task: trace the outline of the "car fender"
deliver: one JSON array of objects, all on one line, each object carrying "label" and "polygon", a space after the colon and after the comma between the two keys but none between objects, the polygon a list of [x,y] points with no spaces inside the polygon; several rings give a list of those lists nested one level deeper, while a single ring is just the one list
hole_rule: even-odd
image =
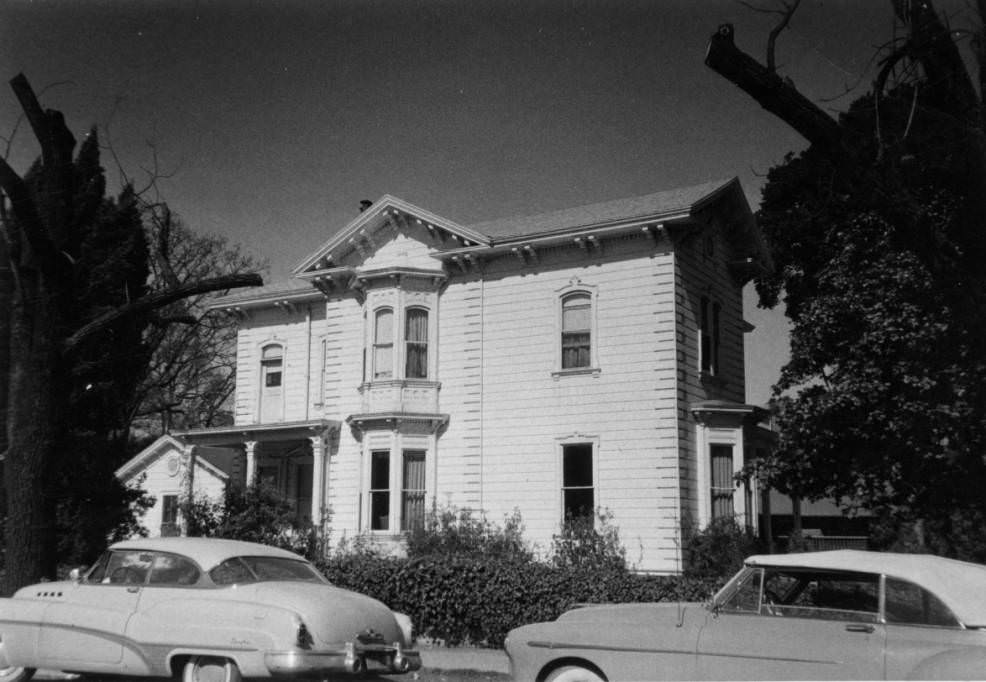
[{"label": "car fender", "polygon": [[906,678],[912,680],[946,680],[969,679],[986,679],[986,647],[964,647],[938,653],[924,660],[908,673]]},{"label": "car fender", "polygon": [[37,659],[37,645],[39,630],[49,603],[24,596],[12,598],[0,598],[0,632],[2,632],[5,653],[9,664],[16,667],[34,667]]}]

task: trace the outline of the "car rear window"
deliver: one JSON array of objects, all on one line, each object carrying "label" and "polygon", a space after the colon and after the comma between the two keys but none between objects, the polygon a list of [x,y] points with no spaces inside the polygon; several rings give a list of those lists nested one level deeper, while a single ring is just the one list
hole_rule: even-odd
[{"label": "car rear window", "polygon": [[209,576],[216,585],[227,585],[269,581],[297,581],[326,583],[325,578],[310,564],[304,561],[277,557],[253,557],[243,556],[226,560],[210,571]]}]

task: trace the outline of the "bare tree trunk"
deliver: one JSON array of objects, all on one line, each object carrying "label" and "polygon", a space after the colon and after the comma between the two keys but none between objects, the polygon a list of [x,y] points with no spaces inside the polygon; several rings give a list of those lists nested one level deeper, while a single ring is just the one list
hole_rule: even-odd
[{"label": "bare tree trunk", "polygon": [[[2,230],[0,230],[0,523],[3,524],[7,508],[6,489],[3,483],[3,458],[8,448],[7,427],[7,413],[9,398],[9,381],[5,379],[9,377],[10,359],[10,337],[11,311],[13,288],[13,277],[8,246]],[[0,525],[0,548],[4,545],[4,527]]]},{"label": "bare tree trunk", "polygon": [[[52,295],[37,272],[22,278],[22,285],[11,307],[9,388],[11,396],[31,396],[30,400],[11,400],[8,406],[7,419],[9,445],[5,465],[5,484],[8,507],[8,521],[5,528],[6,568],[0,587],[0,594],[9,595],[20,586],[44,577],[54,578],[56,541],[54,523],[54,453],[64,413],[59,404],[65,400],[67,392],[57,379],[61,374],[60,351],[52,313],[57,307],[50,303]],[[34,280],[26,288],[24,279]]]}]

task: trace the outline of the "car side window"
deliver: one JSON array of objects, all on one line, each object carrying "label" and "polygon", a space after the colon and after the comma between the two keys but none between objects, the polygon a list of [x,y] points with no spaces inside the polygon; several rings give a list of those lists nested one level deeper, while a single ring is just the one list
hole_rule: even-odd
[{"label": "car side window", "polygon": [[160,553],[154,555],[148,580],[148,585],[169,586],[190,586],[198,582],[200,574],[198,567],[190,560],[182,556]]},{"label": "car side window", "polygon": [[920,625],[946,627],[959,627],[959,622],[949,609],[936,596],[917,585],[904,580],[888,577],[885,583],[885,621],[890,624]]},{"label": "car side window", "polygon": [[96,578],[96,573],[100,573],[98,582],[102,584],[123,584],[132,585],[145,583],[154,557],[154,553],[140,550],[109,551],[109,556],[103,571],[94,573],[90,578],[90,582],[94,582]]},{"label": "car side window", "polygon": [[239,557],[234,557],[223,562],[209,572],[209,576],[216,585],[228,585],[255,582],[256,578],[250,570]]},{"label": "car side window", "polygon": [[879,575],[830,571],[814,571],[779,569],[767,569],[765,573],[763,594],[764,598],[763,612],[768,615],[846,621],[879,622]]},{"label": "car side window", "polygon": [[756,569],[750,571],[739,579],[734,591],[718,606],[720,612],[745,613],[757,613],[759,609],[763,570]]}]

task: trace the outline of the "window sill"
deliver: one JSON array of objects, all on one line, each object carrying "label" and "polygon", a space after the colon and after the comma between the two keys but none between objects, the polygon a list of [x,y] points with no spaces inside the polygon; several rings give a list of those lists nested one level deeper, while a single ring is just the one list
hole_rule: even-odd
[{"label": "window sill", "polygon": [[710,373],[706,371],[702,371],[700,377],[703,384],[706,384],[721,388],[725,387],[728,382],[721,376]]},{"label": "window sill", "polygon": [[596,367],[588,367],[586,368],[577,368],[556,370],[552,372],[552,377],[557,382],[561,377],[591,375],[595,378],[599,376],[601,372],[600,368]]}]

